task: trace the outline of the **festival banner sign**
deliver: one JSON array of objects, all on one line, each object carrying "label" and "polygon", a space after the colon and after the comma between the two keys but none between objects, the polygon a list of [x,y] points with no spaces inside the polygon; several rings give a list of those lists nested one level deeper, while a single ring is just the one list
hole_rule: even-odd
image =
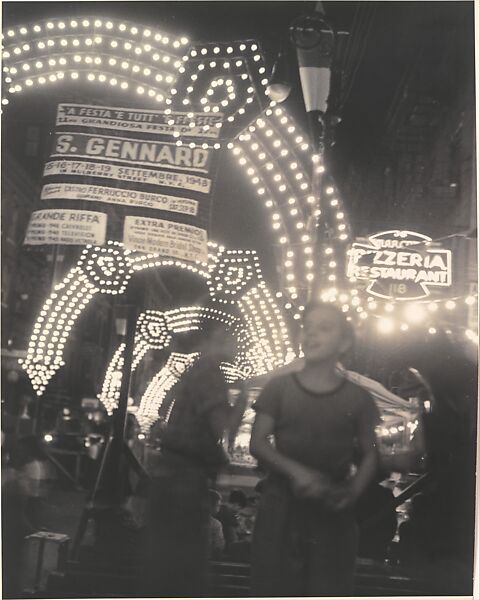
[{"label": "festival banner sign", "polygon": [[[123,241],[131,250],[146,251],[187,260],[204,260],[207,252],[208,226],[211,206],[212,174],[216,169],[213,141],[218,138],[223,117],[221,113],[209,115],[203,113],[163,111],[66,103],[58,106],[51,155],[44,169],[44,185],[41,192],[41,200],[46,209],[76,209],[103,213],[106,217],[106,238]],[[48,229],[43,238],[46,243],[60,243],[48,238]],[[179,225],[169,228],[158,225],[165,222]]]},{"label": "festival banner sign", "polygon": [[119,188],[82,184],[48,184],[43,187],[41,194],[41,200],[60,199],[66,199],[79,200],[136,206],[180,213],[194,216],[198,214],[198,202],[190,199],[164,194],[158,194],[132,190],[127,190]]},{"label": "festival banner sign", "polygon": [[207,173],[210,155],[208,150],[198,147],[178,146],[174,143],[168,143],[121,137],[97,135],[70,132],[65,134],[55,134],[54,139],[54,148],[51,157],[72,157],[124,163],[150,167],[159,166],[169,169]]},{"label": "festival banner sign", "polygon": [[88,244],[103,245],[105,241],[107,220],[107,215],[99,212],[65,209],[60,210],[54,209],[33,211],[28,227],[24,243],[28,245],[55,244],[78,245],[84,245]]},{"label": "festival banner sign", "polygon": [[57,113],[56,126],[70,125],[93,128],[109,129],[118,131],[139,132],[173,136],[177,133],[190,137],[211,138],[215,139],[219,137],[219,128],[218,124],[222,125],[222,117],[219,112],[215,114],[175,112],[171,111],[168,113],[151,110],[143,110],[112,107],[91,106],[79,104],[60,104]]},{"label": "festival banner sign", "polygon": [[124,226],[124,242],[127,247],[134,248],[143,252],[164,255],[188,261],[198,260],[206,263],[208,259],[207,236],[206,231],[197,227],[160,219],[126,216]]},{"label": "festival banner sign", "polygon": [[44,176],[54,176],[58,175],[65,176],[97,177],[138,184],[142,185],[146,184],[150,185],[184,189],[209,195],[211,188],[211,180],[207,178],[179,173],[175,173],[159,170],[124,167],[114,165],[84,161],[59,160],[47,162],[44,171]]}]

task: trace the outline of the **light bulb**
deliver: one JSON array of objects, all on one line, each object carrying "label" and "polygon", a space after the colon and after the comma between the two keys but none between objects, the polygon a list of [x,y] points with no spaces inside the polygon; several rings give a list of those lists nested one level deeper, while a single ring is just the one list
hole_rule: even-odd
[{"label": "light bulb", "polygon": [[416,304],[411,304],[406,306],[404,310],[404,315],[408,322],[415,323],[419,323],[426,318],[426,312],[424,306],[418,303]]},{"label": "light bulb", "polygon": [[386,318],[380,318],[378,322],[378,329],[381,333],[385,333],[386,334],[391,333],[394,329],[394,323],[392,319]]}]

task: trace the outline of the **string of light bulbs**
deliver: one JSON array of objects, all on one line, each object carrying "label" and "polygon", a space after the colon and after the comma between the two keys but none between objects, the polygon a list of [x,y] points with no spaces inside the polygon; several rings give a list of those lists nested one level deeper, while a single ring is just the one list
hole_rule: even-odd
[{"label": "string of light bulbs", "polygon": [[48,20],[16,29],[8,29],[3,37],[3,70],[5,95],[2,101],[4,105],[9,103],[9,95],[21,92],[29,88],[63,80],[95,82],[111,85],[121,90],[135,90],[137,94],[152,98],[158,102],[164,102],[168,97],[170,87],[175,83],[184,62],[182,55],[189,40],[185,37],[171,37],[160,31],[128,24],[119,20],[82,18],[67,20]]}]

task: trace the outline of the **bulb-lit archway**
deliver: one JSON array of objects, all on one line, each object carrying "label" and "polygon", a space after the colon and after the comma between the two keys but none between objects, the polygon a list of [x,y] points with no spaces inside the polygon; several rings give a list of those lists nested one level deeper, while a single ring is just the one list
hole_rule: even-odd
[{"label": "bulb-lit archway", "polygon": [[[177,36],[137,24],[115,19],[85,18],[58,18],[6,29],[3,39],[3,110],[20,95],[34,93],[36,88],[77,84],[102,86],[123,96],[131,93],[147,107],[168,112],[183,109],[187,115],[192,111],[224,114],[220,138],[209,143],[214,150],[229,149],[233,160],[241,167],[267,212],[278,244],[283,250],[280,256],[283,277],[280,292],[282,308],[293,311],[297,319],[318,273],[318,264],[324,266],[323,296],[339,301],[345,311],[364,319],[371,314],[379,318],[379,325],[387,324],[388,315],[380,314],[377,301],[363,296],[346,284],[339,291],[337,283],[343,274],[345,253],[350,231],[340,197],[319,156],[313,154],[310,144],[286,108],[269,101],[265,92],[267,81],[262,49],[255,40],[218,44],[193,45],[185,36]],[[173,266],[208,275],[208,265],[183,263],[154,256],[133,256],[117,243],[109,241],[106,246],[87,249],[76,266],[46,301],[36,320],[24,366],[38,394],[42,394],[54,374],[62,366],[65,343],[78,317],[96,293],[123,294],[131,275],[146,265]],[[314,248],[315,228],[322,222],[327,224],[334,237]],[[444,305],[448,311],[459,300],[471,303],[471,296],[421,304]],[[320,179],[320,189],[312,189],[313,170]],[[433,335],[436,329],[431,327],[427,330]],[[384,311],[391,312],[387,301]],[[182,144],[179,131],[177,143]]]},{"label": "bulb-lit archway", "polygon": [[[229,44],[194,46],[183,36],[172,36],[159,31],[112,19],[77,18],[48,20],[7,30],[4,36],[4,103],[5,109],[19,94],[32,93],[36,86],[61,85],[70,82],[103,85],[122,94],[134,93],[141,100],[169,113],[174,105],[185,106],[187,111],[225,114],[221,140],[212,142],[213,150],[225,148],[231,151],[232,159],[243,167],[260,200],[271,213],[271,224],[278,237],[278,244],[285,249],[282,256],[287,298],[299,305],[312,285],[314,274],[314,262],[311,224],[321,213],[312,191],[310,145],[285,109],[269,102],[264,91],[267,81],[262,53],[258,43],[251,40]],[[134,272],[149,267],[175,266],[215,279],[211,265],[192,264],[129,252],[117,242],[110,241],[103,247],[86,248],[78,263],[56,287],[38,315],[23,366],[31,379],[37,394],[42,395],[54,374],[63,365],[64,347],[77,318],[97,293],[122,294]],[[291,350],[286,324],[265,283],[261,281],[242,296],[238,307],[252,335],[258,339],[242,345],[239,362],[257,374],[284,363]],[[339,238],[344,242],[348,237],[333,186],[329,185],[326,192],[333,210],[339,215]],[[249,280],[248,273],[241,273],[240,288]],[[104,388],[110,389],[112,379],[107,376]],[[116,351],[113,362],[121,361],[121,352]],[[263,359],[254,356],[262,346]],[[317,163],[316,168],[323,171],[325,166]],[[232,302],[228,299],[218,299],[219,303]],[[273,342],[267,341],[267,333]]]}]

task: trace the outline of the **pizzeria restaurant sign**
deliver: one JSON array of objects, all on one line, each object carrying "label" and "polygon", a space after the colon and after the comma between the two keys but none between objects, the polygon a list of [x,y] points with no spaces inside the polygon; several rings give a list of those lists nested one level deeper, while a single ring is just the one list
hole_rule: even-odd
[{"label": "pizzeria restaurant sign", "polygon": [[434,246],[430,237],[411,231],[390,230],[369,236],[367,240],[354,242],[348,254],[347,277],[368,281],[367,292],[382,298],[401,300],[411,300],[423,298],[431,294],[431,287],[447,287],[452,285],[451,251]]}]

